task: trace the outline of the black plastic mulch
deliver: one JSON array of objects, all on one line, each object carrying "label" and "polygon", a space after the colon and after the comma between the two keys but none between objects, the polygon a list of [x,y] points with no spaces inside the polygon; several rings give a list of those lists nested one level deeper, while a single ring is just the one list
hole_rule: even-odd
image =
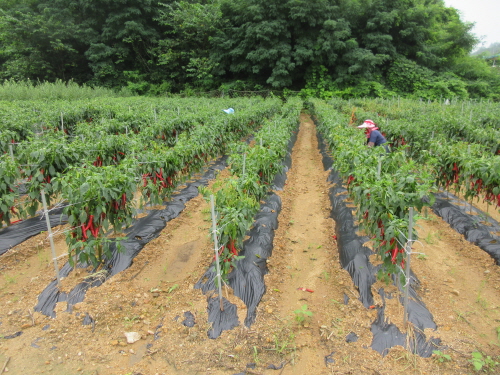
[{"label": "black plastic mulch", "polygon": [[[351,208],[347,207],[345,200],[347,199],[346,190],[342,185],[342,181],[338,173],[332,169],[332,159],[327,153],[325,143],[318,132],[318,142],[323,158],[323,163],[325,170],[331,170],[328,180],[334,184],[329,193],[332,206],[331,216],[336,224],[336,234],[341,266],[349,273],[359,293],[359,299],[366,309],[372,307],[374,302],[371,286],[375,283],[377,268],[370,263],[369,256],[373,254],[372,250],[362,245],[367,241],[367,237],[361,237],[356,234],[357,230]],[[412,273],[410,279],[408,314],[408,320],[414,327],[413,334],[411,338],[404,334],[393,324],[387,322],[384,315],[385,305],[378,308],[377,318],[372,324],[373,339],[371,347],[384,356],[392,346],[400,345],[423,357],[428,357],[432,355],[432,351],[438,348],[440,340],[432,338],[427,342],[423,332],[425,328],[437,329],[436,325],[431,314],[418,296],[416,289],[419,284],[416,276]],[[383,289],[382,296],[384,301]]]},{"label": "black plastic mulch", "polygon": [[[147,243],[158,237],[169,221],[177,217],[185,207],[186,202],[199,195],[198,187],[207,185],[209,181],[215,177],[216,171],[226,168],[227,156],[219,158],[215,163],[210,165],[201,178],[194,182],[188,183],[186,187],[173,196],[171,201],[166,203],[164,209],[150,211],[147,216],[137,220],[125,231],[127,239],[121,242],[123,249],[120,253],[116,249],[115,244],[111,245],[112,257],[105,264],[97,275],[91,275],[85,281],[78,284],[68,293],[60,292],[57,287],[57,280],[52,281],[39,296],[35,310],[54,318],[56,315],[54,309],[57,302],[67,302],[67,311],[71,312],[74,305],[83,301],[88,288],[99,286],[112,276],[128,268],[132,263],[135,257]],[[67,262],[60,270],[60,276],[65,277],[71,272],[72,268]]]},{"label": "black plastic mulch", "polygon": [[[281,210],[281,200],[279,196],[270,192],[267,197],[261,205],[260,210],[256,215],[252,228],[246,234],[250,237],[243,242],[243,250],[238,254],[245,257],[237,261],[233,270],[228,276],[228,285],[234,290],[234,294],[242,300],[247,307],[247,313],[244,324],[249,328],[256,318],[256,309],[266,289],[264,282],[264,276],[268,271],[266,259],[272,255],[274,233],[278,226],[278,216]],[[208,334],[209,338],[215,339],[225,330],[229,330],[239,325],[236,307],[229,309],[220,310],[217,304],[210,302],[214,299],[210,299],[209,307],[219,310],[215,320],[209,317],[212,327]],[[291,166],[291,151],[297,138],[297,132],[294,132],[288,144],[288,153],[283,162],[282,172],[275,177],[272,185],[275,190],[283,189],[286,179],[286,174]],[[213,263],[195,285],[195,288],[201,289],[204,294],[210,293],[216,289],[215,276],[216,278],[215,263]],[[230,303],[225,300],[225,305]]]},{"label": "black plastic mulch", "polygon": [[[0,255],[2,255],[12,248],[34,236],[47,231],[47,226],[45,217],[41,215],[19,222],[0,230]],[[63,208],[58,208],[50,211],[49,218],[51,227],[67,224],[67,216],[62,214]]]},{"label": "black plastic mulch", "polygon": [[500,265],[500,237],[495,233],[500,233],[500,226],[498,222],[474,207],[471,208],[469,204],[448,192],[435,194],[436,201],[432,207],[433,211],[451,226],[455,230],[464,236],[467,241],[473,243],[486,252],[494,259],[497,265]]}]

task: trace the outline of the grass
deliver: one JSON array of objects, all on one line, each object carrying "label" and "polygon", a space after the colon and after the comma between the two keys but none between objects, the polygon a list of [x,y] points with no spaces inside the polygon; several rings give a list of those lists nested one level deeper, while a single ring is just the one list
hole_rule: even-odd
[{"label": "grass", "polygon": [[103,97],[129,97],[133,94],[124,88],[119,94],[110,89],[104,88],[94,88],[84,85],[80,86],[75,82],[71,81],[65,82],[61,80],[54,82],[37,82],[28,80],[20,82],[13,80],[5,80],[0,85],[0,96],[4,100],[74,100],[89,99]]},{"label": "grass", "polygon": [[481,294],[484,287],[486,283],[486,280],[482,280],[481,283],[476,300],[476,301],[482,308],[486,310],[488,306],[488,302],[483,298]]},{"label": "grass", "polygon": [[169,294],[173,292],[174,291],[179,288],[179,285],[178,284],[174,284],[173,286],[169,288],[168,292]]},{"label": "grass", "polygon": [[9,284],[15,284],[17,281],[17,276],[12,276],[5,274],[4,277],[6,283]]},{"label": "grass", "polygon": [[287,337],[286,335],[281,337],[277,335],[274,335],[274,343],[275,349],[278,354],[283,354],[291,350],[295,350],[295,336],[294,334],[290,332]]},{"label": "grass", "polygon": [[468,324],[470,325],[472,324],[468,321],[467,316],[471,314],[471,312],[462,312],[455,310],[455,312],[457,315],[457,320],[462,320]]},{"label": "grass", "polygon": [[253,358],[253,361],[258,365],[260,362],[260,360],[258,356],[258,350],[256,346],[253,346],[252,354]]},{"label": "grass", "polygon": [[427,233],[426,238],[425,236],[424,241],[428,244],[435,244],[436,242],[436,240],[441,241],[442,239],[442,235],[441,231],[438,230],[438,231],[431,233],[432,232]]},{"label": "grass", "polygon": [[125,318],[124,316],[124,327],[128,329],[132,327],[137,321],[139,318],[139,316],[134,316],[130,317],[126,316]]},{"label": "grass", "polygon": [[432,233],[429,232],[424,239],[424,241],[428,244],[434,244],[435,242],[433,238],[433,237]]}]

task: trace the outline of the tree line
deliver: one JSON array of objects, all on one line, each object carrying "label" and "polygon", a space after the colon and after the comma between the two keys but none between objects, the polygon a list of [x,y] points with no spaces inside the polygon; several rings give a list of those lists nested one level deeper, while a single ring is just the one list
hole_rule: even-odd
[{"label": "tree line", "polygon": [[285,90],[302,90],[305,94],[323,97],[338,96],[344,97],[405,95],[427,99],[448,98],[479,98],[500,99],[500,73],[480,58],[469,55],[478,41],[471,31],[473,24],[462,21],[456,9],[447,7],[442,0],[182,0],[3,0],[0,10],[0,79],[42,81],[71,80],[80,84],[113,88],[127,87],[138,94],[173,92],[205,91],[217,89],[254,90],[266,89]]}]

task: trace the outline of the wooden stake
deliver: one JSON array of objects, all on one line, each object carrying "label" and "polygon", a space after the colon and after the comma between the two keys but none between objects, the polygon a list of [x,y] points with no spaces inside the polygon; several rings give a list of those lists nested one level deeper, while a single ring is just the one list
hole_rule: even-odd
[{"label": "wooden stake", "polygon": [[15,160],[13,152],[13,145],[11,144],[9,144],[9,151],[12,161],[14,161]]},{"label": "wooden stake", "polygon": [[408,304],[409,293],[410,283],[410,259],[412,243],[413,219],[413,207],[410,207],[409,212],[409,226],[408,241],[406,245],[406,271],[405,275],[406,283],[404,298],[404,328],[407,328]]},{"label": "wooden stake", "polygon": [[[49,239],[51,247],[52,254],[55,271],[55,272],[57,279],[57,286],[60,287],[60,279],[58,267],[57,263],[57,259],[55,249],[50,222],[49,215],[48,213],[46,199],[44,189],[41,189],[42,204],[43,204],[45,218],[46,218],[47,229],[49,234]],[[75,267],[76,269],[76,265],[75,263]]]},{"label": "wooden stake", "polygon": [[11,357],[8,357],[4,365],[3,366],[2,371],[1,369],[0,374],[4,373],[5,369],[6,369],[7,365],[10,360]]},{"label": "wooden stake", "polygon": [[218,277],[218,286],[220,305],[220,311],[224,311],[223,303],[222,298],[222,287],[221,289],[222,284],[221,273],[220,269],[219,260],[218,248],[219,248],[217,236],[217,228],[215,212],[214,203],[214,197],[215,196],[211,195],[211,206],[212,224],[214,244],[215,257],[216,267],[216,273],[217,271],[216,280]]},{"label": "wooden stake", "polygon": [[242,180],[244,180],[245,176],[246,159],[246,153],[244,153],[243,158],[243,163],[242,176]]}]

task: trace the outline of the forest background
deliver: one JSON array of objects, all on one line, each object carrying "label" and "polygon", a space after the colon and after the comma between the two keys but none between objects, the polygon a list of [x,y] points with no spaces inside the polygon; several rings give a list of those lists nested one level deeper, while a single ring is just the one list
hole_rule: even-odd
[{"label": "forest background", "polygon": [[490,60],[484,58],[488,51],[479,56],[470,54],[479,41],[471,32],[473,24],[462,21],[457,10],[446,6],[442,0],[205,0],[198,1],[138,0],[2,0],[0,7],[0,80],[31,82],[34,86],[39,82],[73,81],[81,85],[119,89],[125,88],[136,94],[192,93],[215,90],[264,90],[297,91],[324,99],[334,96],[346,98],[366,96],[389,97],[396,95],[433,100],[447,98],[500,100],[500,69]]}]

